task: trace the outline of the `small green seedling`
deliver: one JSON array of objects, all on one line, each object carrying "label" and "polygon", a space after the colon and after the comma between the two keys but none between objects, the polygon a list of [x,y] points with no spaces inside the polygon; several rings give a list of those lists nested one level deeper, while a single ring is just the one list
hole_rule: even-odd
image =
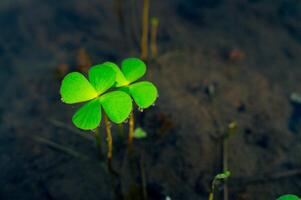
[{"label": "small green seedling", "polygon": [[214,196],[215,188],[218,183],[222,181],[226,181],[230,176],[231,175],[230,171],[225,171],[222,173],[220,173],[215,176],[212,182],[211,189],[211,191],[209,195],[208,200],[214,200]]},{"label": "small green seedling", "polygon": [[300,200],[300,198],[298,196],[290,194],[285,194],[287,195],[283,195],[277,198],[276,200]]},{"label": "small green seedling", "polygon": [[134,132],[134,136],[133,137],[137,139],[142,139],[147,137],[147,133],[141,128],[140,127],[136,128]]}]

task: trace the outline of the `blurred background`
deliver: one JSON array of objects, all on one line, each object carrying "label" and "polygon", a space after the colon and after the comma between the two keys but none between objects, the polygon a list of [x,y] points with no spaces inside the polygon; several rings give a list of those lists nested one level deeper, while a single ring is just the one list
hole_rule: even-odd
[{"label": "blurred background", "polygon": [[[0,81],[1,85],[0,114],[0,199],[7,200],[23,199],[106,200],[116,199],[181,200],[207,199],[214,176],[223,171],[225,150],[224,142],[230,123],[238,125],[235,132],[228,137],[227,162],[231,175],[227,182],[229,200],[271,200],[286,192],[301,195],[301,81],[301,0],[103,0],[0,0]],[[149,11],[144,25],[148,26],[148,52],[145,58],[149,69],[145,78],[157,85],[160,95],[155,106],[141,113],[135,109],[136,125],[142,127],[148,134],[146,138],[134,142],[135,153],[131,162],[127,161],[125,139],[117,135],[117,127],[113,126],[114,147],[113,165],[119,175],[114,177],[107,169],[105,157],[99,158],[91,132],[83,132],[75,128],[71,121],[77,106],[64,105],[60,100],[59,88],[62,79],[68,72],[79,71],[86,73],[90,66],[107,61],[117,62],[118,66],[125,57],[141,57],[142,20],[145,9]],[[216,185],[216,199],[223,199],[223,183]],[[103,151],[106,151],[105,137],[103,133]]]}]

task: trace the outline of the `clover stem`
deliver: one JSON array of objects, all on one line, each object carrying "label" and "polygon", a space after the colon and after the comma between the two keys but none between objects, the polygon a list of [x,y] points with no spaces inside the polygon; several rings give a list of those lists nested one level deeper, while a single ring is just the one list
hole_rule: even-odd
[{"label": "clover stem", "polygon": [[148,56],[148,32],[149,26],[148,28],[149,14],[149,0],[143,0],[143,5],[142,28],[141,48],[141,59],[146,60]]},{"label": "clover stem", "polygon": [[100,158],[102,158],[102,153],[101,140],[99,132],[99,128],[97,128],[96,127],[95,132],[93,135],[96,143],[96,145],[98,152]]},{"label": "clover stem", "polygon": [[123,138],[124,136],[124,128],[122,123],[120,124],[118,124],[119,136]]},{"label": "clover stem", "polygon": [[108,149],[107,154],[108,164],[108,168],[111,172],[112,168],[112,159],[113,149],[112,140],[111,125],[106,115],[104,114],[105,127],[106,133],[106,137]]},{"label": "clover stem", "polygon": [[129,128],[128,143],[128,151],[131,152],[132,148],[133,139],[134,135],[134,116],[133,111],[132,111],[129,118]]},{"label": "clover stem", "polygon": [[158,24],[158,20],[154,18],[151,21],[151,48],[150,46],[151,50],[151,53],[153,58],[157,56],[158,52],[157,43],[157,36]]}]

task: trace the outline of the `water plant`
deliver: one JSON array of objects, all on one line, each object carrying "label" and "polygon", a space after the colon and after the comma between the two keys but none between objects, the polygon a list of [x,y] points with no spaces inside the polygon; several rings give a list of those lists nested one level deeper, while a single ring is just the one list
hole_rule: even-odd
[{"label": "water plant", "polygon": [[[110,122],[120,124],[130,117],[129,124],[129,144],[131,145],[134,132],[134,122],[132,98],[141,110],[147,108],[153,104],[157,98],[158,94],[156,87],[149,81],[134,82],[143,76],[146,72],[146,65],[140,59],[134,58],[129,58],[122,61],[121,69],[115,64],[111,62],[107,62],[94,66],[89,69],[88,76],[89,80],[82,74],[78,72],[72,72],[66,75],[63,80],[61,85],[60,92],[62,101],[67,104],[73,104],[87,102],[73,115],[72,120],[73,124],[78,128],[84,130],[96,130],[100,123],[103,115],[104,117],[108,149],[107,157],[110,165],[112,157],[112,139],[111,126]],[[115,87],[115,90],[109,92],[109,89]],[[95,138],[99,141],[99,136]]]},{"label": "water plant", "polygon": [[[125,92],[131,96],[137,105],[139,110],[142,111],[147,108],[154,104],[158,96],[158,92],[156,87],[150,81],[145,81],[135,82],[139,79],[146,73],[146,67],[145,63],[141,60],[137,58],[128,58],[123,60],[121,65],[121,69],[115,64],[111,62],[104,63],[111,66],[116,73],[116,81],[114,86],[118,88],[119,91]],[[133,112],[131,112],[129,119],[129,128],[128,145],[129,149],[131,149],[134,131],[134,121]]]},{"label": "water plant", "polygon": [[301,199],[297,196],[292,194],[285,194],[287,195],[283,195],[277,198],[276,200],[299,200]]}]

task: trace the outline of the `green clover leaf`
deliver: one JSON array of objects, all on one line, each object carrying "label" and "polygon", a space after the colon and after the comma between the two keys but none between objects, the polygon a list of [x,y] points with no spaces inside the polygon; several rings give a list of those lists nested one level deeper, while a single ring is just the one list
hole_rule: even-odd
[{"label": "green clover leaf", "polygon": [[118,124],[126,120],[132,110],[132,100],[128,94],[124,92],[120,91],[114,91],[101,96],[100,98],[101,106],[102,104],[104,110],[111,121]]},{"label": "green clover leaf", "polygon": [[129,83],[126,79],[124,75],[120,69],[115,63],[110,62],[106,62],[103,64],[110,67],[115,71],[116,75],[116,80],[115,87],[119,87],[124,86],[129,84]]},{"label": "green clover leaf", "polygon": [[72,72],[72,73],[67,74],[63,80],[62,83],[60,91],[62,97],[62,101],[68,104],[71,104],[83,102],[93,99],[97,97],[97,93],[96,91],[86,78],[80,73],[76,72]]},{"label": "green clover leaf", "polygon": [[129,115],[132,109],[132,101],[130,97],[127,93],[121,91],[109,92],[104,94],[108,89],[114,85],[116,78],[116,72],[109,64],[105,63],[103,64],[97,65],[90,68],[89,73],[89,82],[85,76],[77,72],[73,72],[66,75],[62,82],[60,90],[62,101],[69,104],[79,103],[89,101],[89,102],[83,105],[74,115],[72,119],[75,126],[81,129],[86,130],[92,130],[96,128],[100,125],[101,119],[101,109],[103,108],[108,117],[112,122],[116,123],[120,123],[124,121]]},{"label": "green clover leaf", "polygon": [[141,60],[136,58],[128,58],[122,61],[121,69],[124,75],[128,82],[132,83],[140,78],[144,75],[146,71],[146,67],[145,63]]},{"label": "green clover leaf", "polygon": [[149,107],[154,104],[158,96],[158,92],[156,87],[151,82],[145,81],[133,83],[144,75],[146,71],[146,67],[145,63],[141,60],[137,58],[128,58],[124,60],[123,59],[121,69],[116,65],[112,63],[107,63],[116,73],[116,80],[115,87],[118,87],[120,91],[123,91],[131,95],[133,99],[140,109],[144,109]]},{"label": "green clover leaf", "polygon": [[90,82],[97,92],[99,96],[100,93],[101,94],[107,90],[111,87],[112,87],[115,82],[115,72],[112,68],[102,64],[98,65],[97,65],[90,68],[89,73],[89,78]]},{"label": "green clover leaf", "polygon": [[135,83],[129,86],[129,92],[132,96],[137,105],[142,109],[148,108],[149,106],[153,105],[158,96],[158,92],[156,87],[150,82],[146,81],[142,81],[142,82]]},{"label": "green clover leaf", "polygon": [[92,130],[96,128],[100,123],[101,119],[101,107],[100,102],[98,99],[94,99],[81,107],[74,115],[72,119],[73,122],[76,126],[77,127],[84,130]]},{"label": "green clover leaf", "polygon": [[290,194],[285,194],[287,195],[283,195],[276,199],[277,200],[300,200],[300,198],[298,196]]}]

